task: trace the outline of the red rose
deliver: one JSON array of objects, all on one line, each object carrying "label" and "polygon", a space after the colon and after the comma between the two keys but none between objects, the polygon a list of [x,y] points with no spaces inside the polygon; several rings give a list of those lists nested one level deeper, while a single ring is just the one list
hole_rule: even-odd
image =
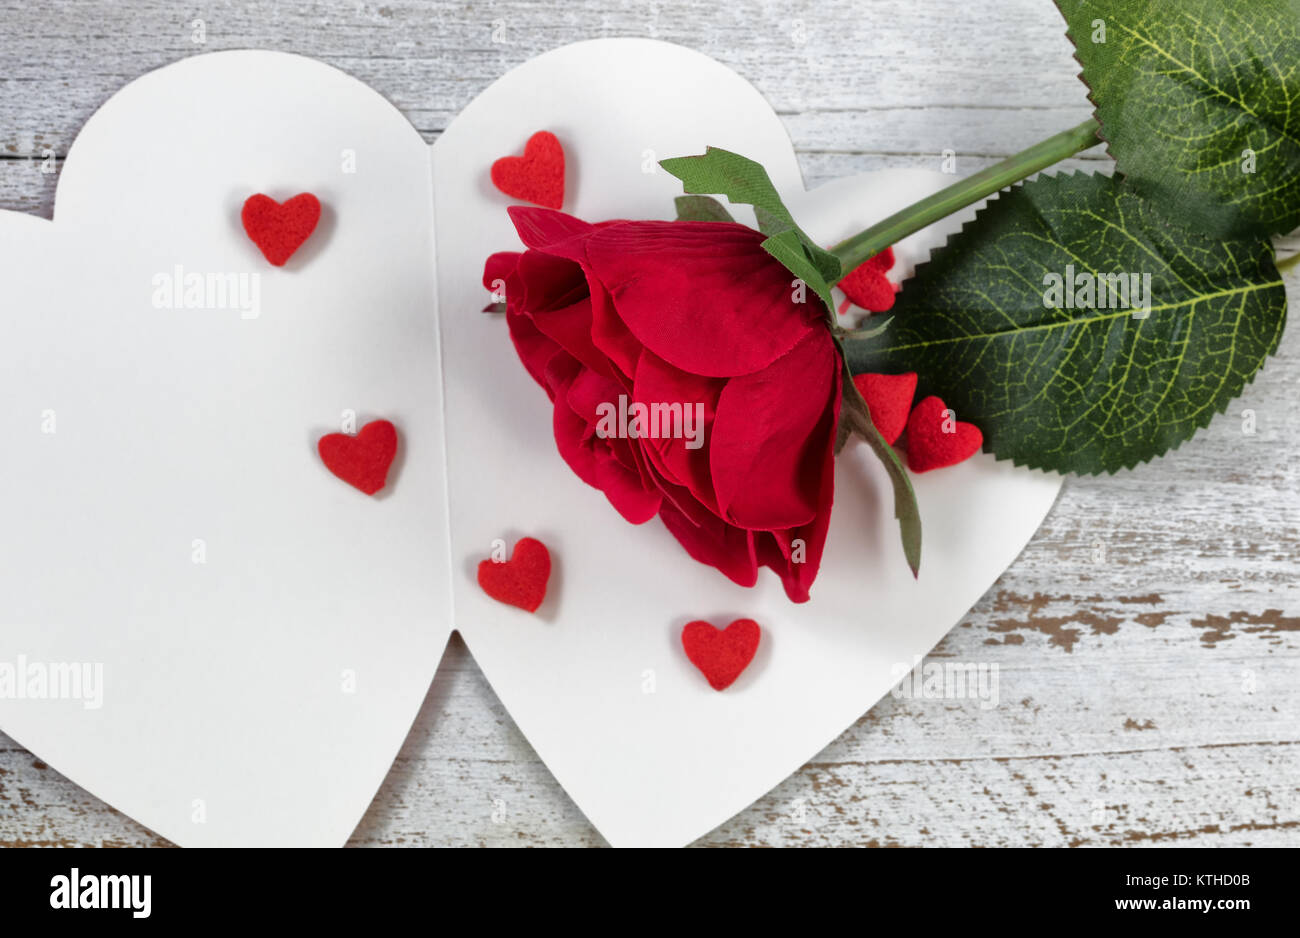
[{"label": "red rose", "polygon": [[[657,515],[694,558],[713,566],[742,586],[755,585],[759,564],[777,571],[791,600],[805,602],[820,563],[833,499],[833,455],[841,392],[841,363],[816,295],[807,290],[807,302],[796,302],[792,274],[762,248],[763,235],[737,223],[622,221],[594,225],[549,209],[514,207],[509,210],[526,252],[494,254],[486,264],[483,283],[490,289],[504,282],[509,330],[522,363],[554,401],[554,432],[561,455],[580,478],[602,491],[623,517],[638,525]],[[671,435],[611,436],[607,418],[621,398],[627,409],[658,407],[665,416],[674,403],[704,417],[693,438]]]}]

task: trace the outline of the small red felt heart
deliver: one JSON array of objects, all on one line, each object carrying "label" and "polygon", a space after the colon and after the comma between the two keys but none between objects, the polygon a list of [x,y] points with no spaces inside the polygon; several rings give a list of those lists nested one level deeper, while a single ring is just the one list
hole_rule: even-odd
[{"label": "small red felt heart", "polygon": [[907,423],[907,447],[908,465],[911,471],[918,473],[953,465],[963,461],[979,451],[983,441],[982,432],[975,425],[954,419],[941,399],[935,395],[922,400],[911,413]]},{"label": "small red felt heart", "polygon": [[899,375],[865,373],[854,376],[853,381],[867,404],[872,422],[888,444],[893,444],[906,428],[917,383],[917,374],[910,372]]},{"label": "small red felt heart", "polygon": [[565,159],[562,146],[554,134],[548,131],[539,131],[528,138],[523,157],[507,156],[496,160],[491,167],[491,178],[494,185],[506,195],[541,206],[559,210],[563,205],[565,177]]},{"label": "small red felt heart", "polygon": [[282,267],[315,230],[321,213],[321,205],[316,196],[310,193],[301,193],[281,204],[263,194],[255,194],[245,201],[241,215],[242,222],[247,235],[260,249],[269,263]]},{"label": "small red felt heart", "polygon": [[550,553],[543,543],[531,537],[524,537],[515,544],[512,556],[508,561],[498,562],[488,559],[480,562],[477,573],[478,582],[486,594],[497,600],[535,613],[544,600],[551,568]]},{"label": "small red felt heart", "polygon": [[761,636],[761,628],[751,619],[737,619],[723,630],[718,629],[708,622],[699,620],[688,623],[683,629],[681,640],[687,657],[703,674],[714,689],[720,691],[731,685],[747,667],[756,653]]},{"label": "small red felt heart", "polygon": [[394,425],[386,420],[376,420],[365,425],[356,436],[334,433],[322,437],[318,443],[318,452],[324,464],[335,475],[368,495],[373,495],[385,486],[388,471],[396,453],[397,435]]},{"label": "small red felt heart", "polygon": [[837,285],[845,293],[847,300],[839,306],[841,314],[846,311],[850,303],[870,312],[885,312],[892,308],[895,300],[896,287],[884,274],[894,266],[895,259],[892,247],[888,247],[849,272]]}]

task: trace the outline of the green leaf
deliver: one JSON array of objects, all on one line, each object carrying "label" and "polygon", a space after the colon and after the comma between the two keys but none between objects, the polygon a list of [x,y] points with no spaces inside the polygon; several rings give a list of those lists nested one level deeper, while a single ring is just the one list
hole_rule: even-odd
[{"label": "green leaf", "polygon": [[[986,451],[1040,469],[1093,473],[1134,466],[1179,445],[1226,408],[1275,350],[1285,323],[1286,298],[1269,243],[1256,239],[1211,241],[1173,224],[1123,182],[1101,176],[1041,177],[994,200],[904,285],[888,335],[871,339],[845,338],[847,359],[853,373],[918,371],[921,395],[938,394],[962,418],[982,428]],[[1084,275],[1127,274],[1130,307],[1139,298],[1151,302],[1149,315],[1138,319],[1112,295],[1124,281],[1106,281],[1105,294],[1083,295]],[[1052,276],[1067,278],[1077,284],[1072,307],[1064,288],[1054,296]],[[1142,297],[1142,276],[1150,274],[1150,290]]]},{"label": "green leaf", "polygon": [[757,224],[759,231],[765,234],[772,235],[778,234],[787,229],[781,219],[771,214],[761,207],[755,206],[754,211]]},{"label": "green leaf", "polygon": [[675,197],[675,203],[678,221],[734,222],[734,219],[723,205],[709,196],[689,195]]},{"label": "green leaf", "polygon": [[[890,477],[894,495],[894,512],[900,526],[900,534],[907,562],[915,577],[919,573],[922,544],[922,530],[919,509],[910,479],[896,451],[890,446],[872,423],[867,405],[855,386],[846,364],[844,374],[841,413],[841,424],[864,439],[884,465]],[[841,438],[837,446],[844,442]]]},{"label": "green leaf", "polygon": [[834,309],[834,302],[830,287],[804,252],[802,243],[795,231],[788,229],[769,238],[762,243],[762,247],[782,264],[818,296],[824,304],[828,326],[835,326]]},{"label": "green leaf", "polygon": [[1145,194],[1174,207],[1186,221],[1215,235],[1250,229],[1264,235],[1289,232],[1300,224],[1300,0],[1059,0],[1105,137],[1119,168]]},{"label": "green leaf", "polygon": [[854,335],[862,339],[871,338],[883,334],[890,326],[893,320],[893,316],[881,316],[877,314],[868,319],[866,324],[854,331]]},{"label": "green leaf", "polygon": [[821,247],[800,229],[781,200],[764,167],[753,160],[720,148],[708,147],[703,155],[665,159],[660,164],[668,172],[682,181],[685,192],[695,194],[724,194],[730,202],[753,206],[761,223],[769,227],[760,228],[764,233],[774,237],[793,230],[803,252],[825,285],[835,282],[840,277],[840,264],[835,256]]}]

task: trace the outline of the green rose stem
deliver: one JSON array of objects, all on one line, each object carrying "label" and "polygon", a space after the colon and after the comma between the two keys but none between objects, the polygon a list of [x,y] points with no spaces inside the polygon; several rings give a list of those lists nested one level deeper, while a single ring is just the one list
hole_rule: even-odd
[{"label": "green rose stem", "polygon": [[1073,155],[1101,143],[1097,135],[1098,125],[1092,117],[1075,127],[1053,136],[911,205],[832,248],[831,252],[839,258],[845,275],[874,255],[904,238],[961,209],[984,199],[1006,187]]}]

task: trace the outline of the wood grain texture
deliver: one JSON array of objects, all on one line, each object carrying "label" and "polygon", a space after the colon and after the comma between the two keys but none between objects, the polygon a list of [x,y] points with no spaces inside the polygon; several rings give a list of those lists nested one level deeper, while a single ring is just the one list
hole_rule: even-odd
[{"label": "wood grain texture", "polygon": [[[887,698],[776,790],[699,842],[714,845],[1300,845],[1300,541],[1300,336],[1294,329],[1273,361],[1228,413],[1172,455],[1112,478],[1068,480],[1056,506],[1022,556],[935,650],[933,660],[998,664],[999,706],[983,710],[973,701]],[[199,12],[161,1],[42,4],[0,0],[0,207],[50,216],[56,175],[39,171],[48,147],[57,165],[81,124],[119,86],[152,68],[201,51],[252,47],[304,52],[348,71],[390,98],[431,141],[456,112],[505,70],[548,48],[594,36],[656,36],[710,53],[754,82],[786,121],[809,183],[889,166],[937,166],[943,149],[953,149],[963,175],[1081,120],[1089,110],[1060,20],[1049,0],[876,0],[714,4],[588,0],[558,8],[549,2],[439,3],[214,4]],[[516,730],[460,640],[454,637],[419,718],[381,791],[351,840],[354,845],[594,845],[603,843]],[[159,838],[95,799],[0,734],[0,845],[157,844]],[[1069,166],[1107,169],[1105,155],[1093,151]],[[191,42],[194,17],[205,18],[206,44]],[[1254,411],[1256,433],[1243,433],[1245,410]],[[1300,277],[1289,280],[1292,303],[1300,298]]]}]

